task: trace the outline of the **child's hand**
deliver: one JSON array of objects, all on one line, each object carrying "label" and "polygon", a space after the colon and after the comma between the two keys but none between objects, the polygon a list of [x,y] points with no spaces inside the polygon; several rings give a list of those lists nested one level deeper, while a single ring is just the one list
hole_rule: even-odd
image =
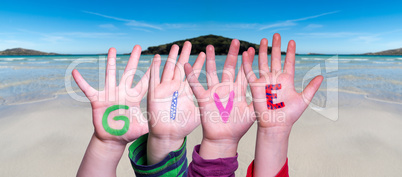
[{"label": "child's hand", "polygon": [[133,50],[130,57],[119,85],[116,87],[116,50],[112,47],[108,53],[106,72],[105,90],[98,91],[91,87],[84,79],[77,70],[73,70],[72,74],[77,84],[91,102],[93,117],[93,122],[95,130],[95,137],[104,142],[112,142],[124,145],[136,139],[140,136],[148,132],[148,127],[146,123],[146,120],[141,113],[140,108],[140,102],[146,92],[148,87],[149,69],[137,85],[133,89],[131,87],[141,52],[141,47],[137,45]]},{"label": "child's hand", "polygon": [[[148,103],[149,132],[147,148],[147,156],[149,165],[157,163],[164,159],[169,152],[179,149],[183,143],[185,137],[189,134],[200,124],[199,117],[199,109],[194,105],[193,94],[186,80],[184,80],[185,75],[184,72],[183,65],[188,62],[191,51],[191,43],[187,41],[184,44],[179,58],[176,65],[176,59],[178,55],[179,46],[175,45],[172,46],[160,80],[159,73],[161,61],[161,57],[159,55],[155,55],[151,68],[150,85],[147,99]],[[205,53],[200,53],[194,64],[196,69],[201,69],[205,59]]]},{"label": "child's hand", "polygon": [[[234,39],[231,44],[227,58],[224,65],[221,84],[219,81],[216,70],[214,47],[211,45],[207,46],[207,61],[206,66],[208,89],[206,91],[198,81],[197,76],[194,74],[198,72],[194,67],[194,71],[190,64],[185,64],[185,71],[191,87],[198,101],[202,117],[201,121],[203,129],[203,138],[200,149],[200,156],[206,159],[212,159],[230,157],[236,156],[238,142],[250,127],[255,120],[253,113],[253,108],[252,104],[248,105],[246,101],[246,95],[247,84],[244,72],[242,68],[239,70],[236,81],[234,83],[235,72],[240,44],[238,40]],[[254,57],[254,49],[250,48],[247,52]]]},{"label": "child's hand", "polygon": [[[281,41],[279,34],[275,34],[273,38],[273,42],[271,64],[271,71],[268,66],[267,51],[268,40],[262,38],[259,53],[259,68],[260,78],[257,78],[252,69],[252,59],[247,52],[243,52],[243,64],[252,93],[254,106],[260,128],[280,128],[289,129],[296,122],[307,107],[320,85],[323,79],[323,76],[318,76],[313,79],[301,93],[297,93],[294,86],[295,60],[295,43],[293,40],[289,42],[283,73],[281,70],[281,51],[280,47]],[[272,88],[268,88],[271,84]]]},{"label": "child's hand", "polygon": [[76,176],[91,176],[104,177],[116,176],[116,169],[127,143],[136,139],[142,135],[148,132],[148,127],[144,118],[141,113],[140,108],[140,102],[146,92],[148,87],[149,69],[137,85],[133,89],[131,87],[138,62],[141,52],[141,47],[137,45],[134,47],[121,80],[119,86],[116,86],[116,51],[113,47],[109,50],[107,62],[105,89],[102,91],[98,91],[91,87],[83,78],[77,70],[73,70],[72,74],[77,84],[91,102],[94,127],[95,131],[92,137],[78,171]]},{"label": "child's hand", "polygon": [[288,142],[289,137],[292,126],[300,117],[309,104],[324,78],[322,76],[318,76],[313,79],[301,93],[297,93],[294,86],[295,60],[295,43],[293,40],[289,42],[283,72],[281,70],[281,40],[279,34],[275,34],[273,38],[271,62],[271,71],[268,66],[267,51],[268,42],[265,38],[261,40],[259,52],[259,68],[260,78],[257,78],[252,69],[252,59],[247,52],[243,52],[243,64],[252,93],[255,112],[258,122],[257,140],[256,147],[254,165],[254,176],[275,176],[285,164],[287,158]]}]

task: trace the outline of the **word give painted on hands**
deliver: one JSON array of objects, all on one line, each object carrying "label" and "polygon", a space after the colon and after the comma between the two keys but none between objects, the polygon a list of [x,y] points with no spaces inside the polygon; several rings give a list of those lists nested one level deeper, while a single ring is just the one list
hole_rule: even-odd
[{"label": "word give painted on hands", "polygon": [[120,115],[118,116],[113,117],[113,120],[117,121],[120,120],[124,121],[124,125],[122,129],[114,129],[109,126],[108,121],[108,117],[110,113],[116,110],[120,109],[124,109],[128,110],[130,108],[126,105],[115,105],[108,107],[105,112],[102,119],[102,124],[106,132],[107,132],[112,135],[118,136],[122,136],[123,135],[128,131],[130,122],[128,117]]},{"label": "word give painted on hands", "polygon": [[274,104],[273,101],[273,99],[277,99],[277,94],[273,93],[272,94],[272,90],[280,90],[281,88],[281,84],[277,84],[275,85],[267,85],[265,89],[266,90],[266,94],[267,104],[268,109],[272,109],[273,110],[285,107],[285,104],[282,102]]},{"label": "word give painted on hands", "polygon": [[234,93],[234,91],[231,91],[229,97],[228,104],[227,102],[226,108],[224,107],[223,106],[222,102],[221,102],[219,97],[217,93],[214,93],[214,100],[217,107],[220,113],[220,115],[224,123],[226,123],[228,121],[230,114],[231,111],[233,107]]},{"label": "word give painted on hands", "polygon": [[173,94],[171,106],[170,111],[170,117],[173,121],[176,117],[177,105],[178,91],[175,91]]}]

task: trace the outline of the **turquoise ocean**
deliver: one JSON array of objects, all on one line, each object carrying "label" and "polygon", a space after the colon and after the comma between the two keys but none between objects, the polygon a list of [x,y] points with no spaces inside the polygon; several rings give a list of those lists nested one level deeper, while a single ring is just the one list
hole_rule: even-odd
[{"label": "turquoise ocean", "polygon": [[[12,105],[43,101],[56,98],[61,95],[78,94],[76,95],[83,96],[71,76],[72,69],[78,69],[83,76],[91,86],[98,89],[104,87],[104,73],[106,56],[96,55],[68,55],[64,56],[0,56],[0,105]],[[366,98],[387,102],[402,103],[402,56],[394,56],[332,55],[296,55],[296,64],[295,85],[298,92],[311,80],[313,75],[322,74],[325,79],[321,87],[319,92],[314,99],[319,104],[325,100],[328,92],[349,93],[362,95]],[[151,63],[153,55],[142,55],[138,65],[138,71],[135,77],[135,81],[139,80]],[[127,63],[129,56],[125,55],[117,55],[117,61],[118,77],[120,77]],[[216,56],[217,69],[222,70],[226,56]],[[258,68],[257,64],[258,56],[254,58],[254,69]],[[190,63],[193,63],[197,56],[190,56]],[[205,82],[205,76],[200,75],[200,81]],[[241,64],[241,56],[239,56],[238,63],[238,69]],[[282,63],[284,62],[285,54],[282,57]],[[161,57],[165,61],[167,56]]]}]

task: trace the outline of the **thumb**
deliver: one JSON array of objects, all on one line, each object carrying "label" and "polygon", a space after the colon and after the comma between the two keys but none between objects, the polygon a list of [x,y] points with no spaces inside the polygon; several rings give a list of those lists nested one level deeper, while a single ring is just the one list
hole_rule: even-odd
[{"label": "thumb", "polygon": [[185,68],[185,72],[187,79],[188,82],[194,94],[197,98],[201,97],[205,91],[205,90],[201,84],[199,82],[196,75],[193,70],[193,69],[189,63],[186,63],[184,67]]},{"label": "thumb", "polygon": [[310,82],[302,92],[302,94],[301,92],[304,102],[308,105],[310,103],[315,94],[319,88],[324,78],[320,75],[318,76],[317,76],[313,79]]}]

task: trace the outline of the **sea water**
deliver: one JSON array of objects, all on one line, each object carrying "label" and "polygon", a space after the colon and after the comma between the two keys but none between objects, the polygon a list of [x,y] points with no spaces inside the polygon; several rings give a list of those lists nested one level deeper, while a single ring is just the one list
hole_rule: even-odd
[{"label": "sea water", "polygon": [[[71,76],[72,69],[77,69],[91,86],[97,89],[103,89],[105,74],[106,56],[100,55],[68,55],[64,56],[0,56],[0,105],[8,105],[21,104],[52,99],[64,94],[84,96],[75,83]],[[314,99],[319,103],[325,100],[328,92],[351,93],[363,95],[368,99],[372,99],[389,102],[402,103],[402,56],[367,56],[351,55],[347,56],[325,55],[296,55],[295,89],[300,92],[312,78],[312,76],[319,74],[323,75],[325,79],[319,91]],[[134,84],[138,81],[150,65],[153,57],[152,55],[142,55],[138,64],[138,70],[134,79]],[[119,80],[129,59],[129,55],[117,55],[117,79]],[[216,63],[218,72],[222,70],[226,56],[216,56]],[[258,71],[258,57],[256,55],[253,66],[254,70]],[[193,64],[197,56],[190,56],[189,63]],[[160,73],[162,73],[163,66],[167,56],[162,56],[162,65]],[[205,75],[200,75],[200,82],[206,83]],[[238,58],[237,68],[241,67],[241,55]],[[282,55],[282,66],[286,56]]]}]

